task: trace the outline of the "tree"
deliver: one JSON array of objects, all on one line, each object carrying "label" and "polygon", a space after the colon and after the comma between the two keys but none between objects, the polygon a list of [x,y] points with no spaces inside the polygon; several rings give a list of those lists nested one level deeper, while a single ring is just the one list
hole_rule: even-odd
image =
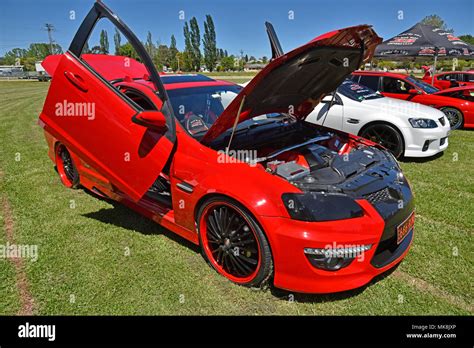
[{"label": "tree", "polygon": [[268,58],[265,56],[264,55],[261,59],[262,63],[265,64],[268,62]]},{"label": "tree", "polygon": [[[128,42],[123,45],[120,46],[119,49],[118,55],[125,56],[138,60],[140,60],[138,55],[132,45]],[[94,50],[94,48],[91,49]]]},{"label": "tree", "polygon": [[194,71],[199,71],[200,69],[201,63],[201,59],[200,42],[201,42],[199,26],[196,18],[194,16],[190,21],[190,36],[192,51],[192,57],[191,55],[192,63],[192,67]]},{"label": "tree", "polygon": [[178,71],[178,57],[177,55],[179,52],[176,46],[176,39],[174,35],[172,35],[169,49],[169,64],[172,70],[174,71]]},{"label": "tree", "polygon": [[[28,49],[20,48],[15,48],[5,53],[2,64],[9,65],[24,65],[24,69],[28,71],[35,71],[35,62],[43,60],[46,56],[50,55],[51,48],[49,43],[31,43]],[[59,54],[63,53],[60,44],[53,43],[53,51]]]},{"label": "tree", "polygon": [[86,42],[83,48],[82,53],[87,54],[88,54],[92,53],[91,49],[89,47],[88,42]]},{"label": "tree", "polygon": [[203,40],[204,56],[204,61],[207,68],[212,72],[216,66],[217,60],[216,36],[214,24],[211,16],[206,14],[206,20],[204,23],[204,36]]},{"label": "tree", "polygon": [[100,33],[100,38],[99,53],[106,54],[110,53],[109,52],[109,44],[107,32],[106,30],[102,30]]},{"label": "tree", "polygon": [[150,57],[154,58],[155,54],[155,47],[152,40],[152,35],[150,31],[147,32],[147,37],[145,45],[145,48]]},{"label": "tree", "polygon": [[156,50],[155,61],[155,65],[160,69],[158,70],[163,70],[164,65],[165,66],[169,66],[170,63],[169,50],[168,46],[166,45],[159,44]]},{"label": "tree", "polygon": [[120,48],[121,44],[121,37],[120,33],[116,27],[115,29],[114,39],[115,51],[115,55],[119,55]]},{"label": "tree", "polygon": [[471,45],[474,45],[474,36],[473,36],[469,34],[465,34],[467,35],[463,35],[459,36],[460,39],[465,42]]},{"label": "tree", "polygon": [[188,23],[186,21],[183,28],[185,43],[185,47],[182,58],[182,63],[181,68],[185,71],[189,71],[193,69],[193,59],[192,61],[193,54],[193,50],[191,42],[191,36]]},{"label": "tree", "polygon": [[184,52],[179,52],[179,50],[176,54],[176,63],[177,65],[175,70],[173,67],[173,70],[178,72],[182,70],[183,70],[183,63],[185,58],[184,57]]},{"label": "tree", "polygon": [[434,26],[434,27],[443,29],[444,30],[449,32],[453,32],[453,29],[449,29],[448,30],[447,25],[443,19],[439,16],[435,14],[431,15],[429,15],[422,19],[421,22],[422,24]]},{"label": "tree", "polygon": [[221,60],[221,65],[224,71],[234,70],[234,58],[233,56],[223,57]]}]

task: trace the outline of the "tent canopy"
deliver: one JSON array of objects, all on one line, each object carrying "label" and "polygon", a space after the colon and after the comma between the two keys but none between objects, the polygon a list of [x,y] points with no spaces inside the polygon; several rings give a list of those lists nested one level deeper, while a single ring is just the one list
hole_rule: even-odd
[{"label": "tent canopy", "polygon": [[380,58],[394,59],[424,57],[452,58],[456,57],[465,59],[474,58],[474,48],[470,45],[456,37],[451,33],[439,28],[432,26],[419,23],[405,31],[385,41],[376,48],[375,53],[375,57]]}]

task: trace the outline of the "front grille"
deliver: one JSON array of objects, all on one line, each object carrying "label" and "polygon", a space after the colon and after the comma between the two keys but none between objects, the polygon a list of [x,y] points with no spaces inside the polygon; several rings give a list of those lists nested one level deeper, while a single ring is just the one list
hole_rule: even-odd
[{"label": "front grille", "polygon": [[442,138],[440,140],[440,146],[443,146],[444,145],[446,141],[446,137]]},{"label": "front grille", "polygon": [[380,202],[385,202],[389,201],[396,200],[396,199],[388,187],[385,187],[385,188],[375,192],[365,195],[364,198],[374,205]]},{"label": "front grille", "polygon": [[371,261],[371,263],[374,267],[379,268],[383,267],[389,264],[401,256],[403,253],[409,246],[413,238],[414,229],[412,229],[405,237],[401,243],[397,245],[396,238],[396,232],[394,238],[389,239],[380,243]]},{"label": "front grille", "polygon": [[439,117],[439,121],[444,127],[445,123],[445,117],[444,116],[440,118]]}]

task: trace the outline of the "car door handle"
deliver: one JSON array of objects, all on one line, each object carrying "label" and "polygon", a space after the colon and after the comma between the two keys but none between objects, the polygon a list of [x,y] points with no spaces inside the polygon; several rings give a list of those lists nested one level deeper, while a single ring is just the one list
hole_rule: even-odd
[{"label": "car door handle", "polygon": [[85,82],[81,76],[69,71],[65,71],[67,72],[64,72],[65,77],[76,87],[82,91],[87,93],[88,89],[85,83]]}]

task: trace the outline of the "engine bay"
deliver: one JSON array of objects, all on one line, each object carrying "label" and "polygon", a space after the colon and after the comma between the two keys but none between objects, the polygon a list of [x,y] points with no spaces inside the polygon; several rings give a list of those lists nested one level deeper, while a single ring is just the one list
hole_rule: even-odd
[{"label": "engine bay", "polygon": [[[360,190],[365,191],[375,190],[374,183],[385,177],[391,176],[392,182],[398,169],[398,164],[388,152],[380,148],[366,145],[340,132],[281,115],[268,119],[247,121],[239,125],[235,132],[231,145],[231,149],[238,150],[256,151],[256,158],[250,159],[258,168],[286,180],[303,191],[348,192],[353,191],[353,196],[361,196]],[[217,150],[225,149],[231,134],[227,132],[213,142],[212,147]]]}]

